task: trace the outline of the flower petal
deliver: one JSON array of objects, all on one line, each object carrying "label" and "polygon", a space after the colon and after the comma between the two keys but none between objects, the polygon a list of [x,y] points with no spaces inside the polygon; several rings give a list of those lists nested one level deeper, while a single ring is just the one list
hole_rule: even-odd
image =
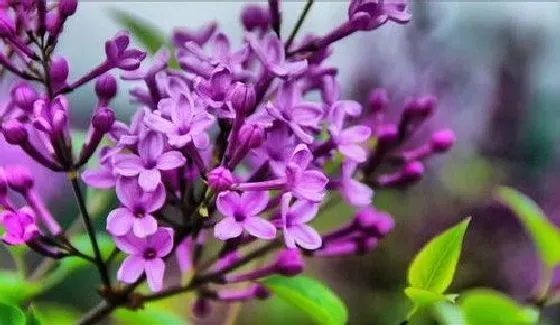
[{"label": "flower petal", "polygon": [[156,168],[160,170],[171,170],[176,168],[185,164],[186,160],[184,156],[178,151],[169,151],[160,156],[157,160]]},{"label": "flower petal", "polygon": [[340,135],[337,139],[337,142],[341,144],[347,144],[362,143],[368,140],[371,135],[371,130],[369,127],[361,125],[355,125],[357,126],[352,126],[341,131]]},{"label": "flower petal", "polygon": [[132,223],[134,235],[140,238],[145,238],[149,236],[154,234],[158,228],[157,227],[157,221],[153,216],[149,214],[145,214],[142,218],[135,218]]},{"label": "flower petal", "polygon": [[171,134],[175,129],[175,128],[174,124],[170,121],[166,119],[161,116],[152,113],[148,114],[147,114],[144,120],[146,125],[150,128],[154,130],[162,132],[166,134]]},{"label": "flower petal", "polygon": [[216,204],[218,209],[223,216],[228,217],[234,217],[239,205],[241,199],[238,193],[231,191],[224,191],[226,192],[221,192],[218,196]]},{"label": "flower petal", "polygon": [[160,183],[153,192],[146,192],[142,193],[142,196],[138,199],[145,212],[150,213],[158,210],[164,205],[166,197],[166,193],[164,185]]},{"label": "flower petal", "polygon": [[295,148],[291,158],[290,157],[290,162],[294,163],[300,167],[302,169],[306,169],[313,159],[313,156],[307,145],[303,144],[298,144]]},{"label": "flower petal", "polygon": [[164,139],[162,134],[154,131],[150,129],[140,140],[138,146],[138,152],[144,163],[145,164],[150,164],[156,162],[163,152],[164,146]]},{"label": "flower petal", "polygon": [[350,179],[343,182],[343,189],[342,187],[343,196],[347,202],[356,207],[369,206],[371,203],[373,195],[373,190],[366,185],[353,179]]},{"label": "flower petal", "polygon": [[206,149],[209,145],[210,141],[209,136],[205,133],[198,133],[200,134],[192,135],[192,140],[196,148],[202,149]]},{"label": "flower petal", "polygon": [[172,228],[166,227],[159,227],[153,235],[148,238],[148,244],[156,250],[158,257],[164,257],[168,255],[172,250],[173,246],[174,232]]},{"label": "flower petal", "polygon": [[162,290],[163,284],[163,278],[165,270],[165,264],[162,258],[155,258],[153,259],[145,261],[145,269],[147,281],[148,285],[153,292],[157,292]]},{"label": "flower petal", "polygon": [[82,180],[89,186],[93,188],[102,189],[109,189],[114,187],[116,183],[116,178],[113,174],[111,170],[102,168],[93,172],[89,170],[84,172],[81,176]]},{"label": "flower petal", "polygon": [[323,111],[320,104],[316,103],[308,102],[302,102],[296,106],[292,110],[292,120],[298,124],[302,126],[317,126],[321,119],[323,115]]},{"label": "flower petal", "polygon": [[302,248],[312,250],[321,247],[322,243],[322,237],[318,234],[316,230],[309,226],[305,225],[299,225],[290,228],[289,232],[293,236],[296,243]]},{"label": "flower petal", "polygon": [[116,191],[117,197],[122,204],[129,209],[133,210],[138,199],[143,195],[144,191],[139,186],[137,178],[133,177],[118,177],[116,185]]},{"label": "flower petal", "polygon": [[120,155],[115,155],[113,160],[114,164],[114,168],[116,173],[123,176],[135,176],[139,174],[144,168],[141,158],[139,156],[132,154],[118,154]]},{"label": "flower petal", "polygon": [[125,258],[119,269],[117,273],[117,279],[122,282],[131,284],[137,281],[140,276],[144,271],[145,267],[145,260],[140,256],[133,255]]},{"label": "flower petal", "polygon": [[241,234],[243,229],[241,225],[232,217],[226,217],[221,220],[214,228],[214,236],[219,239],[223,240],[227,240],[233,238],[239,237]]},{"label": "flower petal", "polygon": [[267,204],[269,200],[269,196],[267,191],[248,191],[241,194],[239,205],[239,209],[243,211],[246,217],[252,217],[257,215],[266,208]]},{"label": "flower petal", "polygon": [[146,239],[137,237],[130,231],[127,235],[123,236],[114,237],[116,245],[119,249],[127,254],[132,255],[141,255],[147,244]]},{"label": "flower petal", "polygon": [[291,224],[301,224],[306,223],[312,220],[316,216],[319,209],[319,204],[305,200],[297,200],[292,206],[289,212],[291,219]]},{"label": "flower petal", "polygon": [[135,219],[134,215],[129,209],[125,208],[119,208],[111,211],[108,216],[106,228],[109,233],[114,236],[123,236],[127,234],[131,228],[132,224]]},{"label": "flower petal", "polygon": [[140,186],[144,191],[151,192],[155,190],[160,183],[161,185],[161,175],[160,171],[156,169],[151,169],[153,170],[142,170],[139,175],[138,182]]},{"label": "flower petal", "polygon": [[263,219],[259,217],[249,217],[244,220],[243,226],[248,233],[255,237],[268,240],[275,238],[276,234],[276,228],[272,223],[267,220]]},{"label": "flower petal", "polygon": [[339,145],[338,148],[339,150],[343,155],[356,162],[359,163],[365,162],[367,159],[367,153],[365,149],[361,146],[357,144],[345,144],[343,145]]}]

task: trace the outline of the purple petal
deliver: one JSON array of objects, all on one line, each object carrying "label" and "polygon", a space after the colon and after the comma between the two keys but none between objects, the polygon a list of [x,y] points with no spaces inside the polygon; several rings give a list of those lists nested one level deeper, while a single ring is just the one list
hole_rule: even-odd
[{"label": "purple petal", "polygon": [[362,106],[356,101],[352,100],[341,100],[337,102],[336,101],[335,105],[340,105],[343,109],[345,113],[351,116],[356,117],[360,115],[361,115],[362,110]]},{"label": "purple petal", "polygon": [[362,143],[368,140],[371,135],[371,130],[368,126],[358,125],[357,126],[353,126],[345,129],[341,132],[337,140],[341,144],[347,144]]},{"label": "purple petal", "polygon": [[291,219],[292,224],[301,224],[306,223],[310,221],[315,217],[317,213],[319,208],[319,204],[304,200],[297,200],[292,206],[289,212]]},{"label": "purple petal", "polygon": [[239,205],[241,199],[238,193],[230,191],[224,191],[226,192],[221,192],[218,196],[216,203],[218,209],[223,216],[228,217],[234,217]]},{"label": "purple petal", "polygon": [[192,134],[198,134],[204,131],[208,128],[214,123],[215,119],[212,115],[205,113],[201,113],[203,114],[198,114],[194,116],[191,123],[190,130]]},{"label": "purple petal", "polygon": [[162,227],[157,229],[157,230],[153,235],[148,238],[148,243],[155,249],[157,253],[157,257],[164,257],[171,253],[173,246],[173,240],[174,232],[172,228]]},{"label": "purple petal", "polygon": [[82,180],[89,186],[93,188],[102,189],[106,189],[113,188],[116,183],[116,178],[113,174],[110,169],[100,169],[95,171],[85,171],[81,176]]},{"label": "purple petal", "polygon": [[310,134],[309,134],[305,131],[303,129],[300,125],[295,123],[296,122],[290,122],[289,125],[293,132],[302,142],[306,144],[310,144],[313,143],[314,137]]},{"label": "purple petal", "polygon": [[255,216],[265,209],[269,200],[269,196],[267,191],[248,191],[241,194],[239,205],[239,208],[243,210],[244,214],[248,217],[251,216]]},{"label": "purple petal", "polygon": [[306,169],[313,159],[313,156],[311,152],[305,144],[299,144],[295,148],[291,158],[290,157],[290,162],[291,162],[297,165],[302,169]]},{"label": "purple petal", "polygon": [[134,219],[132,224],[133,228],[134,235],[140,238],[146,238],[146,237],[154,234],[158,228],[157,227],[157,221],[153,216],[149,214],[145,214],[143,217]]},{"label": "purple petal", "polygon": [[157,160],[156,168],[160,170],[171,170],[181,166],[185,164],[186,160],[184,156],[178,151],[169,151],[171,152],[167,152],[160,156]]},{"label": "purple petal", "polygon": [[181,148],[188,144],[192,141],[192,136],[189,134],[182,135],[178,135],[168,134],[168,144],[176,148]]},{"label": "purple petal", "polygon": [[122,204],[130,209],[134,209],[137,201],[144,193],[140,187],[136,178],[132,177],[119,177],[116,184],[116,191],[117,197]]},{"label": "purple petal", "polygon": [[181,94],[177,99],[176,104],[173,108],[171,112],[171,118],[174,123],[179,126],[186,126],[190,125],[193,117],[193,112],[192,108],[193,104],[192,102],[192,98],[186,94]]},{"label": "purple petal", "polygon": [[328,178],[322,173],[318,171],[305,171],[302,175],[294,190],[294,194],[300,198],[315,202],[319,202],[324,198],[325,192],[325,187],[328,182]]},{"label": "purple petal", "polygon": [[323,115],[323,111],[320,104],[308,102],[303,104],[303,102],[293,108],[292,113],[292,120],[298,124],[304,126],[311,126],[316,127],[320,121]]},{"label": "purple petal", "polygon": [[125,208],[119,208],[111,211],[108,216],[106,228],[109,233],[114,236],[122,236],[126,235],[131,228],[132,224],[135,219],[134,215],[129,209]]},{"label": "purple petal", "polygon": [[214,236],[219,239],[223,240],[227,240],[233,238],[239,237],[241,234],[243,229],[241,225],[232,217],[225,217],[215,226],[214,231]]},{"label": "purple petal", "polygon": [[162,258],[155,258],[153,259],[145,261],[145,268],[146,276],[149,288],[154,292],[157,292],[161,290],[163,286],[163,278],[165,270],[165,264]]},{"label": "purple petal", "polygon": [[312,227],[305,225],[300,225],[289,228],[289,232],[294,239],[297,244],[302,248],[312,250],[321,247],[322,243],[322,239],[320,235]]},{"label": "purple petal", "polygon": [[160,171],[156,169],[151,169],[153,170],[142,170],[139,175],[138,182],[141,188],[145,191],[150,192],[154,191],[159,184],[161,184],[161,175]]},{"label": "purple petal", "polygon": [[214,71],[210,80],[211,85],[213,93],[217,93],[224,94],[231,87],[232,77],[231,73],[227,68],[223,67],[219,67]]},{"label": "purple petal", "polygon": [[141,205],[146,212],[150,213],[158,210],[164,205],[166,197],[166,193],[164,185],[160,183],[153,192],[144,192],[141,198],[139,198]]},{"label": "purple petal", "polygon": [[202,149],[206,149],[209,145],[210,141],[209,136],[205,133],[199,133],[201,134],[192,135],[192,139],[194,144],[196,148]]},{"label": "purple petal", "polygon": [[163,135],[154,131],[150,130],[140,140],[138,146],[138,152],[140,156],[145,164],[150,164],[157,161],[158,157],[163,153],[164,146],[164,142]]},{"label": "purple petal", "polygon": [[360,207],[363,206],[369,206],[371,203],[373,194],[373,190],[366,185],[355,180],[351,179],[344,181],[342,190],[345,200],[354,206]]},{"label": "purple petal", "polygon": [[144,272],[145,266],[145,261],[142,257],[133,255],[125,258],[119,269],[117,273],[117,277],[119,281],[130,284],[136,282],[140,276]]},{"label": "purple petal", "polygon": [[120,155],[115,155],[113,160],[114,164],[115,172],[120,175],[125,176],[135,176],[139,174],[144,168],[141,158],[139,156],[132,154],[118,154]]},{"label": "purple petal", "polygon": [[274,225],[270,222],[264,219],[257,217],[249,217],[244,221],[243,226],[248,233],[255,237],[268,240],[275,238],[276,234],[276,229]]},{"label": "purple petal", "polygon": [[158,131],[168,134],[172,133],[175,128],[174,124],[170,121],[166,119],[161,116],[152,113],[148,114],[147,114],[144,121],[147,126],[152,129]]},{"label": "purple petal", "polygon": [[365,162],[367,159],[367,153],[365,149],[361,146],[357,144],[346,144],[344,145],[339,145],[338,148],[339,150],[343,155],[356,162],[359,163]]},{"label": "purple petal", "polygon": [[142,255],[147,243],[146,239],[137,237],[131,232],[130,232],[124,236],[114,237],[115,243],[118,248],[122,251],[129,255]]},{"label": "purple petal", "polygon": [[212,52],[213,56],[223,60],[228,58],[230,51],[230,44],[228,39],[226,35],[222,33],[218,33],[215,37],[213,44]]}]

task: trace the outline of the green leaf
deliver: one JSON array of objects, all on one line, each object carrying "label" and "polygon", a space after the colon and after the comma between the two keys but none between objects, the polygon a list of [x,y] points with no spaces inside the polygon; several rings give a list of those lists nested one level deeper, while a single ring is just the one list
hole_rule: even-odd
[{"label": "green leaf", "polygon": [[79,321],[80,314],[70,306],[66,305],[56,304],[48,304],[40,303],[38,304],[34,304],[33,307],[35,311],[35,314],[42,324],[48,325],[52,324],[61,325],[66,325],[75,324]]},{"label": "green leaf", "polygon": [[20,309],[15,306],[2,303],[0,303],[0,325],[25,325],[26,321],[25,314]]},{"label": "green leaf", "polygon": [[538,313],[536,310],[520,305],[505,295],[496,291],[480,289],[482,290],[475,290],[465,293],[462,297],[460,305],[465,317],[467,325],[530,325],[538,323]]},{"label": "green leaf", "polygon": [[171,312],[154,308],[150,308],[150,306],[146,306],[145,309],[133,311],[124,309],[120,309],[115,312],[113,316],[118,322],[124,325],[132,324],[137,325],[151,325],[155,324],[178,325],[186,325],[189,323]]},{"label": "green leaf", "polygon": [[439,294],[443,294],[452,281],[461,252],[463,239],[466,230],[470,222],[470,218],[467,218],[459,224],[445,231],[428,242],[416,256],[409,268],[408,273],[408,280],[409,286]]},{"label": "green leaf", "polygon": [[23,302],[32,295],[36,294],[42,290],[41,285],[37,283],[28,281],[24,279],[18,274],[14,272],[0,272],[0,301],[5,303],[18,304]]},{"label": "green leaf", "polygon": [[27,310],[26,315],[26,325],[41,325],[42,323],[39,319],[33,307],[32,306]]},{"label": "green leaf", "polygon": [[405,290],[405,294],[415,303],[417,307],[423,307],[421,306],[431,305],[435,303],[440,302],[448,301],[448,299],[445,295],[413,287],[407,287]]},{"label": "green leaf", "polygon": [[280,298],[309,315],[317,324],[328,324],[333,325],[346,324],[348,319],[348,313],[345,305],[330,289],[321,283],[311,278],[303,276],[290,277],[276,276],[266,277],[261,283]]},{"label": "green leaf", "polygon": [[532,239],[541,258],[546,265],[551,268],[560,263],[560,230],[546,218],[543,212],[534,201],[523,194],[513,189],[505,187],[501,187],[496,192],[498,199],[512,210],[513,210],[528,232]]},{"label": "green leaf", "polygon": [[439,324],[444,325],[466,325],[465,317],[462,311],[458,306],[451,303],[445,302],[435,304],[433,310],[435,314],[435,318],[437,319]]}]

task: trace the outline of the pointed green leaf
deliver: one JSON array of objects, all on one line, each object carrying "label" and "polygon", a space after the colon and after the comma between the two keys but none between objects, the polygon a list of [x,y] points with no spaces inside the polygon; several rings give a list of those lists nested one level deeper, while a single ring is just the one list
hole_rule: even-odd
[{"label": "pointed green leaf", "polygon": [[465,293],[462,297],[460,305],[465,317],[467,325],[531,325],[538,323],[538,312],[532,308],[528,308],[519,304],[503,294],[495,291],[494,290],[475,290]]},{"label": "pointed green leaf", "polygon": [[560,229],[550,222],[535,202],[523,194],[513,189],[505,187],[501,187],[496,192],[499,200],[513,210],[528,232],[531,237],[542,260],[549,267],[553,267],[560,263]]},{"label": "pointed green leaf", "polygon": [[5,303],[14,304],[19,304],[21,303],[31,296],[40,292],[42,288],[40,284],[33,282],[28,281],[24,279],[18,274],[14,272],[0,272],[0,301]]},{"label": "pointed green leaf", "polygon": [[435,318],[438,320],[438,324],[445,325],[466,325],[465,317],[462,311],[458,306],[451,303],[445,302],[437,303],[434,307]]},{"label": "pointed green leaf", "polygon": [[271,276],[264,279],[261,283],[280,298],[309,315],[317,324],[333,325],[346,324],[348,320],[348,315],[346,307],[342,301],[327,287],[321,283],[311,278],[303,276],[290,277],[276,276]]},{"label": "pointed green leaf", "polygon": [[470,221],[469,217],[459,224],[445,231],[426,244],[414,259],[408,270],[408,280],[409,286],[439,294],[443,294],[450,284],[451,284],[460,255],[462,247],[463,238]]},{"label": "pointed green leaf", "polygon": [[25,325],[26,321],[25,314],[18,307],[11,305],[0,303],[0,325]]}]

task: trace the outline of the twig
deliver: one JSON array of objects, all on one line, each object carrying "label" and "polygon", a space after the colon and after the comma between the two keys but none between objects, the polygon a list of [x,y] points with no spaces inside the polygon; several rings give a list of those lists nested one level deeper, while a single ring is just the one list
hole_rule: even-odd
[{"label": "twig", "polygon": [[295,39],[295,38],[301,27],[314,2],[314,0],[307,0],[305,4],[305,6],[298,19],[295,25],[286,42],[285,47],[285,51],[287,52]]}]

